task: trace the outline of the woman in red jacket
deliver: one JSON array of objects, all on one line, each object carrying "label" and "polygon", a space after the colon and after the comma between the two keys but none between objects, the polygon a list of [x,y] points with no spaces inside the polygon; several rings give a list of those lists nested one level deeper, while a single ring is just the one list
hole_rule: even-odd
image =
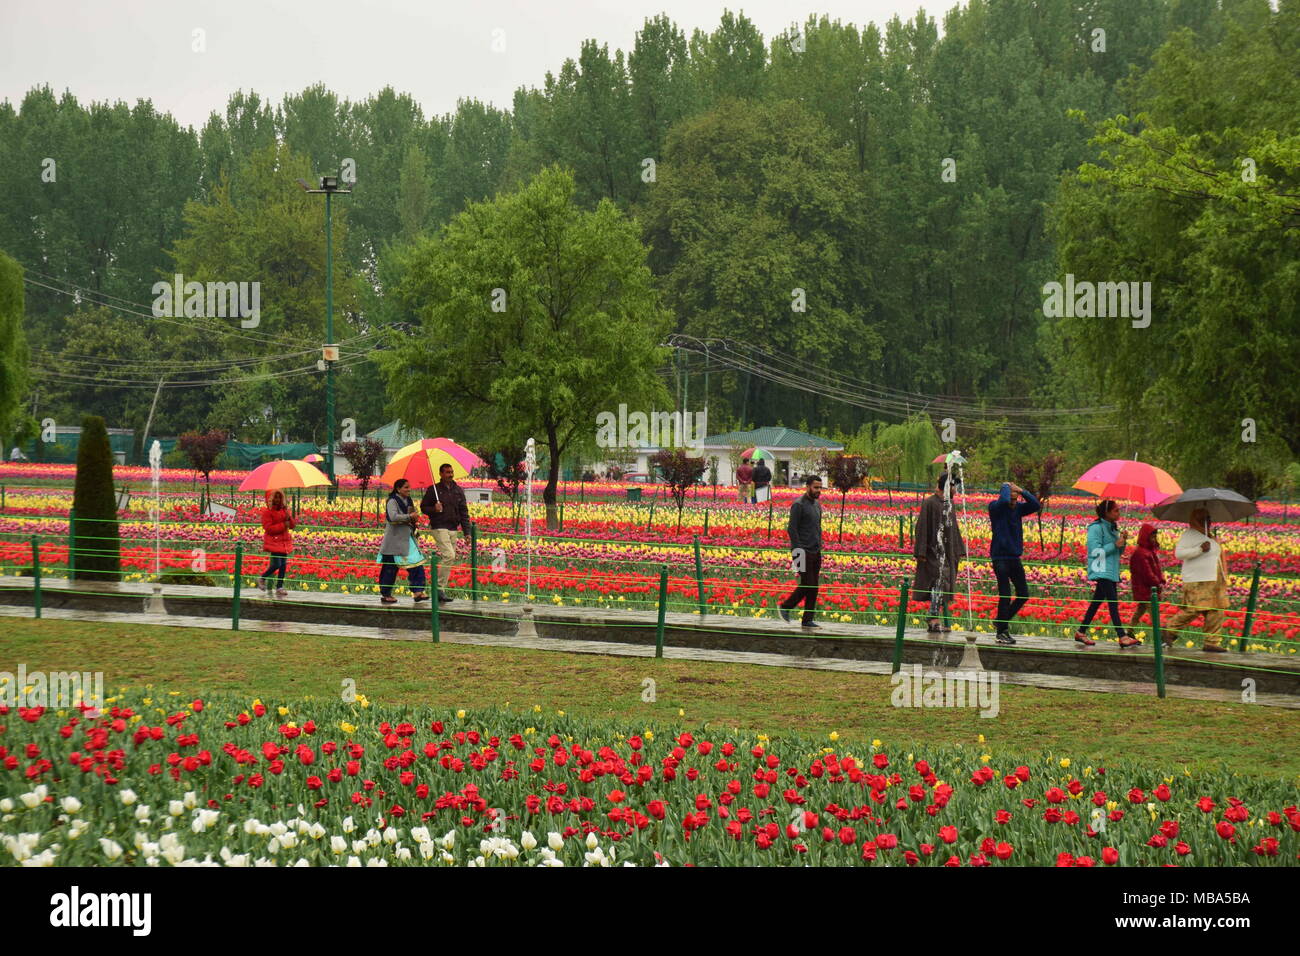
[{"label": "woman in red jacket", "polygon": [[1140,528],[1137,546],[1130,558],[1131,585],[1133,598],[1136,603],[1130,622],[1130,643],[1121,645],[1132,646],[1140,642],[1131,638],[1132,630],[1146,615],[1153,587],[1164,591],[1166,583],[1158,553],[1160,546],[1157,527],[1145,522]]},{"label": "woman in red jacket", "polygon": [[271,556],[268,566],[261,576],[261,581],[268,597],[272,594],[271,575],[277,575],[277,588],[274,593],[277,598],[286,598],[287,593],[283,586],[287,565],[287,557],[292,551],[292,537],[290,532],[295,526],[295,519],[286,506],[283,491],[276,490],[270,497],[267,506],[262,510],[261,519],[264,530],[264,549]]}]

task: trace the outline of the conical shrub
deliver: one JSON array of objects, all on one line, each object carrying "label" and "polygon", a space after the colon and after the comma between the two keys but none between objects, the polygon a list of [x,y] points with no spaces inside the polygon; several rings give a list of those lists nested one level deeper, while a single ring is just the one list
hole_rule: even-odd
[{"label": "conical shrub", "polygon": [[76,517],[75,536],[75,578],[79,580],[120,580],[120,542],[112,468],[113,458],[104,419],[98,416],[86,416],[83,420],[78,453],[73,505]]}]

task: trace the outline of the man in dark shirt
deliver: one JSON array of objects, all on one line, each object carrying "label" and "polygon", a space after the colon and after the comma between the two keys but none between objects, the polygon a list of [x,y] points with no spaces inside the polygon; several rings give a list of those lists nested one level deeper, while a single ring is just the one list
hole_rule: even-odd
[{"label": "man in dark shirt", "polygon": [[803,602],[802,627],[807,628],[818,628],[814,618],[822,556],[822,510],[819,500],[822,485],[819,476],[811,475],[805,477],[806,492],[792,504],[788,526],[794,568],[799,574],[799,585],[779,606],[779,614],[785,622],[790,623],[789,611]]},{"label": "man in dark shirt", "polygon": [[754,502],[761,503],[768,501],[770,497],[770,484],[772,475],[764,460],[759,458],[753,467],[752,478],[754,489]]},{"label": "man in dark shirt", "polygon": [[439,554],[438,575],[438,599],[441,604],[453,600],[445,591],[456,556],[454,535],[458,529],[468,536],[471,527],[466,498],[463,491],[453,478],[453,467],[444,463],[439,470],[440,481],[427,489],[421,500],[420,511],[429,517],[432,534]]},{"label": "man in dark shirt", "polygon": [[[1011,645],[1016,643],[1009,630],[1010,623],[1029,599],[1026,575],[1022,564],[1023,542],[1022,518],[1038,513],[1041,506],[1036,496],[1012,482],[1002,484],[999,497],[988,504],[991,530],[990,556],[998,586],[999,598],[996,622],[996,639],[998,644]],[[1010,596],[1013,584],[1017,598],[1013,601]]]}]

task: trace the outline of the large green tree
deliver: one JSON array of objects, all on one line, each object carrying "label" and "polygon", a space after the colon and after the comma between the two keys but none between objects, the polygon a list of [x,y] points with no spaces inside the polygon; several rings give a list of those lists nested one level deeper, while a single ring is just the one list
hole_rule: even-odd
[{"label": "large green tree", "polygon": [[21,267],[5,253],[0,253],[0,452],[4,451],[6,439],[11,439],[19,430],[19,410],[26,391],[28,372],[28,351],[23,328],[24,298]]},{"label": "large green tree", "polygon": [[[882,339],[873,305],[872,279],[881,245],[873,220],[870,195],[856,175],[855,159],[848,147],[836,146],[823,121],[798,104],[730,100],[708,113],[672,128],[645,215],[645,228],[666,304],[679,318],[679,330],[702,339],[718,337],[761,345],[772,353],[847,368],[858,368],[879,358]],[[743,380],[732,390],[732,412],[742,419],[793,421],[832,412],[808,394],[754,384],[751,399]]]},{"label": "large green tree", "polygon": [[561,459],[582,432],[594,430],[596,413],[625,404],[648,411],[663,404],[667,396],[654,372],[665,356],[659,347],[671,324],[657,302],[636,225],[607,200],[588,213],[577,206],[572,174],[550,167],[519,191],[468,206],[439,236],[425,238],[404,253],[397,292],[421,323],[412,336],[399,336],[381,359],[395,414],[405,422],[465,439],[467,431],[517,443],[532,435],[550,451],[545,495],[549,522],[553,523]]},{"label": "large green tree", "polygon": [[1088,281],[1150,281],[1152,297],[1149,325],[1118,319],[1059,318],[1053,327],[1070,345],[1058,358],[1085,367],[1097,400],[1113,403],[1129,450],[1177,465],[1183,483],[1221,480],[1227,470],[1241,467],[1276,474],[1300,453],[1300,267],[1297,245],[1300,229],[1300,74],[1300,4],[1284,3],[1274,13],[1262,1],[1227,4],[1216,16],[1219,40],[1180,30],[1156,55],[1153,68],[1139,84],[1137,117],[1118,116],[1098,124],[1093,142],[1099,155],[1068,179],[1054,219],[1060,271]]}]

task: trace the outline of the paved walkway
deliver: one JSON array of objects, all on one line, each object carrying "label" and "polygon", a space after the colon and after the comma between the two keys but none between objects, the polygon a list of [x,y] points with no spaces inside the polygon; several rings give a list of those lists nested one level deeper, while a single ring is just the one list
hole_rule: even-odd
[{"label": "paved walkway", "polygon": [[[716,608],[702,618],[698,613],[666,612],[665,623],[674,626],[753,636],[799,636],[808,640],[834,638],[894,640],[895,626],[831,623],[822,618],[816,634],[808,635],[796,624],[787,624],[776,618],[739,616],[716,613]],[[244,588],[240,599],[245,607],[304,605],[319,608],[373,609],[377,631],[388,630],[381,625],[385,616],[400,614],[414,620],[410,598],[405,596],[391,608],[380,605],[377,596],[323,591],[289,591],[287,598],[270,601],[255,589]],[[657,611],[569,605],[557,606],[539,601],[535,606],[536,619],[607,627],[656,626]],[[1017,646],[999,651],[1040,650],[1065,655],[1112,654],[1127,660],[1155,657],[1150,637],[1141,645],[1121,651],[1116,645],[1099,641],[1091,651],[1057,636],[1017,635]],[[1165,652],[1165,658],[1210,662],[1220,666],[1253,666],[1300,674],[1300,656],[1265,653],[1211,655],[1180,645]],[[523,604],[460,599],[445,608],[450,612],[517,621],[523,612]],[[971,633],[961,629],[962,620],[955,620],[956,629],[948,635],[928,634],[915,626],[906,631],[907,642],[963,647]],[[163,596],[232,600],[231,588],[184,585],[166,585]],[[42,591],[74,591],[91,593],[101,589],[81,581],[73,588],[65,577],[42,581]],[[142,582],[125,582],[102,590],[108,593],[136,595],[143,599],[152,595],[152,585]],[[8,586],[31,590],[31,578],[0,576],[0,588]],[[997,646],[992,633],[975,632],[979,648]],[[308,633],[326,633],[319,624],[310,624]],[[254,620],[245,616],[240,626],[251,628]],[[747,660],[750,652],[734,654],[736,660]],[[421,605],[419,610],[427,619],[428,605]],[[454,625],[454,617],[444,621]]]},{"label": "paved walkway", "polygon": [[[880,661],[863,661],[765,653],[670,647],[664,647],[664,659],[685,660],[884,675],[890,674],[891,664]],[[472,634],[441,629],[441,641],[448,644],[526,648],[540,651],[632,657],[654,657],[653,646],[601,641]],[[411,629],[270,621],[247,618],[241,620],[241,631],[340,636],[359,639],[428,642],[431,638]],[[44,619],[203,628],[230,631],[230,622],[223,618],[80,610],[44,609]],[[1154,697],[1157,691],[1153,683],[1119,681],[1001,671],[1000,683],[1052,689],[1129,694]],[[1173,685],[1166,686],[1167,697],[1241,704],[1240,691]],[[1256,704],[1300,711],[1300,700],[1292,696],[1258,693]],[[27,608],[0,606],[0,618],[32,619],[32,611]],[[699,623],[694,615],[680,615],[693,623]],[[210,593],[212,589],[193,589]]]}]

